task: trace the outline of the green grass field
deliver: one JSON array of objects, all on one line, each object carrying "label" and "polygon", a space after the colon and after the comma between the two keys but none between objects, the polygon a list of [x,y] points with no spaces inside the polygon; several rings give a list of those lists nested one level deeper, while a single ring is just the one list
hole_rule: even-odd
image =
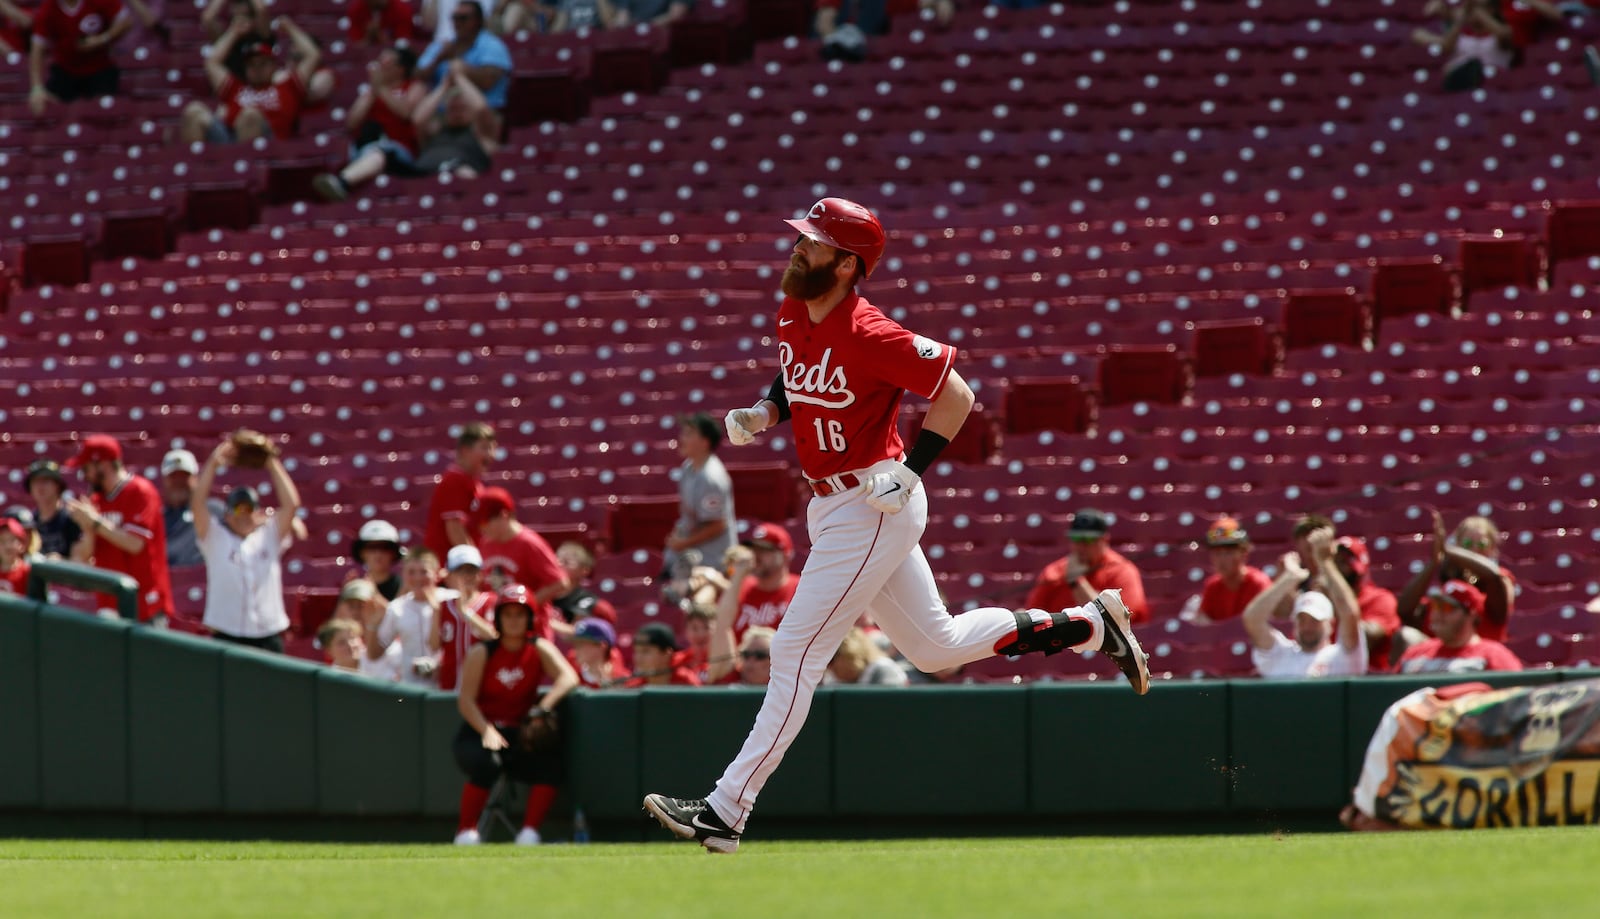
[{"label": "green grass field", "polygon": [[1600,833],[1579,829],[1464,833],[1043,839],[925,840],[882,842],[750,842],[734,857],[713,857],[688,844],[550,846],[541,848],[182,842],[0,841],[0,917],[110,917],[480,917],[493,915],[687,917],[944,917],[1082,915],[1129,917],[1207,916],[1592,915]]}]

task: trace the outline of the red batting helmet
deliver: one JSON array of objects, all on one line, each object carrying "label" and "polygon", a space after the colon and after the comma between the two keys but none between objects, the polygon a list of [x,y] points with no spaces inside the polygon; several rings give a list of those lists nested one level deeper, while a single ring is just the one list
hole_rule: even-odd
[{"label": "red batting helmet", "polygon": [[846,199],[830,197],[821,199],[813,205],[804,219],[784,221],[790,226],[817,242],[855,254],[862,261],[863,276],[870,276],[883,253],[886,242],[885,233],[879,221],[866,207]]}]

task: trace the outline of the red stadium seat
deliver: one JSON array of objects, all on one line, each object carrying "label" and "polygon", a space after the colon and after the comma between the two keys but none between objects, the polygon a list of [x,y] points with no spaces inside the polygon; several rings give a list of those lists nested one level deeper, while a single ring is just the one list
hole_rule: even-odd
[{"label": "red stadium seat", "polygon": [[1424,312],[1449,314],[1459,298],[1456,283],[1449,270],[1438,257],[1428,259],[1385,259],[1376,261],[1372,275],[1369,296],[1376,324],[1385,318]]},{"label": "red stadium seat", "polygon": [[[989,417],[980,404],[974,407],[961,429],[940,456],[940,460],[973,465],[985,463],[996,452],[997,440],[994,421]],[[926,413],[921,411],[913,416],[907,430],[905,441],[908,446],[913,443],[920,432]]]},{"label": "red stadium seat", "polygon": [[733,481],[735,512],[743,519],[753,521],[769,521],[781,523],[796,516],[800,503],[802,485],[800,477],[787,461],[770,463],[727,464],[727,469]]},{"label": "red stadium seat", "polygon": [[1093,395],[1085,389],[1078,377],[1041,378],[1019,377],[1011,380],[1005,396],[1005,431],[1014,434],[1031,434],[1043,431],[1059,431],[1069,433],[1082,433],[1088,430],[1094,419],[1095,410]]},{"label": "red stadium seat", "polygon": [[608,527],[612,551],[619,552],[635,549],[660,549],[671,532],[679,516],[679,502],[676,496],[661,497],[622,497],[616,499],[608,508]]},{"label": "red stadium seat", "polygon": [[1519,233],[1500,236],[1466,236],[1461,238],[1459,252],[1461,293],[1464,299],[1476,291],[1508,287],[1535,288],[1543,272],[1542,255],[1538,242]]},{"label": "red stadium seat", "polygon": [[1187,327],[1192,333],[1191,347],[1195,377],[1209,377],[1235,374],[1268,375],[1275,370],[1281,358],[1281,348],[1275,330],[1269,329],[1264,319],[1257,317],[1252,319],[1187,323]]},{"label": "red stadium seat", "polygon": [[1099,397],[1101,405],[1112,406],[1137,402],[1178,403],[1186,396],[1189,384],[1189,371],[1175,344],[1161,346],[1108,346],[1099,365]]},{"label": "red stadium seat", "polygon": [[220,228],[246,230],[260,220],[260,203],[247,184],[240,182],[198,184],[190,187],[185,197],[185,222],[191,231]]},{"label": "red stadium seat", "polygon": [[1553,281],[1556,268],[1559,263],[1581,257],[1600,254],[1600,201],[1560,201],[1552,206],[1548,214],[1545,233],[1548,262],[1548,275]]},{"label": "red stadium seat", "polygon": [[132,211],[125,211],[107,214],[103,222],[100,246],[102,257],[113,259],[134,256],[149,259],[159,259],[173,250],[175,222],[171,214],[164,207]]}]

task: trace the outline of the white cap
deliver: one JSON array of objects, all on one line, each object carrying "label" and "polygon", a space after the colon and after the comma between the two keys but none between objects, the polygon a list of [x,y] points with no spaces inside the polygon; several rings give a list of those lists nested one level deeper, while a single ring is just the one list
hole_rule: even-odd
[{"label": "white cap", "polygon": [[1331,602],[1328,597],[1320,593],[1312,591],[1308,591],[1298,595],[1293,605],[1293,614],[1305,613],[1322,622],[1331,622],[1334,617],[1334,612]]},{"label": "white cap", "polygon": [[452,571],[465,566],[483,567],[483,560],[480,552],[475,546],[462,544],[454,546],[448,551],[446,569]]},{"label": "white cap", "polygon": [[364,523],[358,532],[358,541],[365,543],[400,543],[400,534],[396,527],[387,521],[374,519]]},{"label": "white cap", "polygon": [[174,449],[165,454],[160,467],[162,475],[167,475],[177,472],[185,472],[193,475],[199,473],[199,465],[193,453],[184,449]]}]

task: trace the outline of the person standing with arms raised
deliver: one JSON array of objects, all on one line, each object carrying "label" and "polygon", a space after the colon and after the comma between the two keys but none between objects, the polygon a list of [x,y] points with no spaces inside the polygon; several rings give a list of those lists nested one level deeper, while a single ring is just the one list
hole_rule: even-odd
[{"label": "person standing with arms raised", "polygon": [[[920,671],[933,672],[999,654],[1099,650],[1110,655],[1140,694],[1148,691],[1148,671],[1117,590],[1106,590],[1085,605],[1058,611],[982,608],[953,617],[939,598],[936,582],[919,545],[929,512],[920,477],[962,426],[975,401],[971,390],[954,368],[955,348],[908,331],[856,293],[857,282],[870,276],[885,249],[885,235],[879,220],[862,205],[834,197],[814,203],[805,219],[785,221],[800,233],[782,280],[784,298],[777,315],[780,371],[765,397],[752,408],[729,411],[725,423],[730,443],[743,446],[780,421],[790,420],[800,463],[816,497],[806,511],[812,547],[795,594],[771,646],[771,675],[764,701],[744,746],[706,799],[681,799],[650,793],[643,807],[676,836],[697,841],[712,852],[734,853],[757,796],[806,720],[814,691],[836,650],[863,611],[869,611],[894,644]],[[901,399],[908,390],[931,400],[921,434],[906,455],[896,425]]]}]

